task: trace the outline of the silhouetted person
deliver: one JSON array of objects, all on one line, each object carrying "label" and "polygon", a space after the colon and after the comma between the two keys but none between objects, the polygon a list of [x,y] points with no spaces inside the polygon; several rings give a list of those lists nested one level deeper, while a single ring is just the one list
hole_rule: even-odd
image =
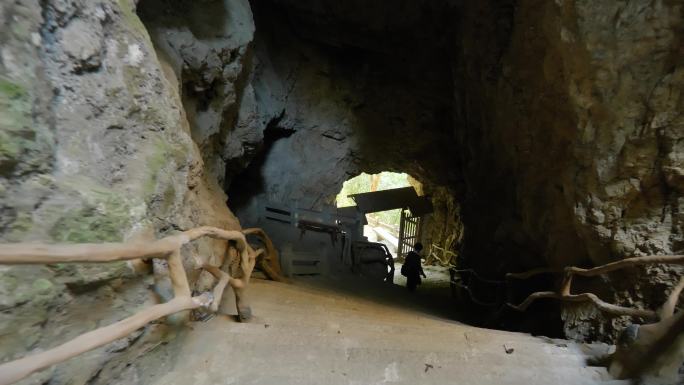
[{"label": "silhouetted person", "polygon": [[410,251],[406,257],[401,272],[407,279],[407,287],[409,291],[416,291],[417,285],[421,284],[421,275],[426,278],[426,276],[422,268],[421,261],[421,257],[419,254],[423,247],[421,243],[417,242],[414,246],[414,250]]}]

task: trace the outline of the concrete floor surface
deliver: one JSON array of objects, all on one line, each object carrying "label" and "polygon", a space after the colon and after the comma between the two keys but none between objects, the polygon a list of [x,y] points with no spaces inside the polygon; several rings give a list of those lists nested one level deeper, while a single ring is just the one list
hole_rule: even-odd
[{"label": "concrete floor surface", "polygon": [[567,341],[539,338],[524,334],[477,328],[448,319],[446,314],[427,306],[420,296],[412,297],[401,287],[393,285],[369,284],[362,280],[347,280],[304,279],[288,284],[253,279],[249,292],[255,317],[250,323],[237,323],[227,316],[218,316],[205,323],[194,323],[192,328],[164,348],[173,354],[145,378],[145,383],[157,385],[260,384],[312,384],[470,384],[474,385],[499,384],[620,384],[624,382],[612,381],[604,369],[585,365],[586,346]]}]

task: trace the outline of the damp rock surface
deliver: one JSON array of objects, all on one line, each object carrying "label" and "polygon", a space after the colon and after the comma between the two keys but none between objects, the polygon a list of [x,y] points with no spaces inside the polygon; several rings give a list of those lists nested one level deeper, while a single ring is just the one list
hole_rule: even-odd
[{"label": "damp rock surface", "polygon": [[[206,175],[198,146],[193,140],[173,78],[164,73],[146,29],[137,16],[134,1],[123,0],[118,2],[54,1],[3,2],[0,7],[3,23],[12,20],[0,33],[2,44],[0,71],[0,233],[1,242],[94,243],[150,239],[202,224],[237,229],[238,222],[225,205],[225,196],[217,180]],[[91,330],[115,322],[154,302],[151,278],[135,277],[125,262],[106,264],[14,266],[0,266],[0,361],[18,358],[38,349],[46,349]],[[104,365],[125,365],[125,351],[134,356],[145,350],[146,338],[140,332],[113,347],[107,346],[40,373],[40,382],[83,383],[96,380]],[[221,253],[221,245],[203,240],[193,247],[207,257]],[[154,334],[154,326],[145,335]],[[126,349],[137,341],[136,348]]]},{"label": "damp rock surface", "polygon": [[[158,237],[199,225],[239,228],[230,206],[248,224],[256,197],[315,209],[331,203],[344,181],[361,172],[402,171],[419,180],[437,208],[425,240],[457,252],[462,266],[476,269],[481,275],[498,280],[504,273],[539,267],[592,266],[632,256],[681,253],[684,176],[682,101],[682,8],[677,2],[493,1],[399,1],[395,2],[262,0],[138,1],[26,0],[0,3],[0,47],[0,241],[5,242],[115,242]],[[169,289],[167,282],[134,276],[125,264],[92,265],[0,266],[0,361],[19,357],[127,316]],[[146,383],[126,364],[156,347],[167,335],[163,327],[153,326],[129,338],[38,374],[40,382],[106,384],[117,372],[129,383]],[[575,291],[592,291],[608,302],[657,309],[682,271],[676,267],[648,267],[576,282]],[[554,306],[522,315],[526,322],[542,323],[552,313],[569,339],[614,341],[627,319],[607,317],[586,306]],[[224,244],[201,240],[184,252],[192,284],[198,290],[209,288],[212,280],[193,271],[199,262],[223,256]],[[164,276],[164,263],[157,263],[157,278]]]}]

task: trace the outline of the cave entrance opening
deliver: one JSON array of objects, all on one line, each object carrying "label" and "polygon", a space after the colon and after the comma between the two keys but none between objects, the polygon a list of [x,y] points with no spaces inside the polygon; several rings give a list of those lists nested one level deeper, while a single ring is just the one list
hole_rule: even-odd
[{"label": "cave entrance opening", "polygon": [[[336,207],[341,208],[358,206],[354,196],[359,194],[411,187],[419,191],[422,190],[422,185],[406,173],[402,173],[386,171],[374,174],[362,173],[344,182],[343,186],[336,198]],[[403,220],[402,208],[395,208],[390,210],[376,211],[365,214],[366,222],[363,229],[363,235],[371,242],[378,242],[384,244],[390,251],[395,258],[404,256],[399,251],[399,247]]]},{"label": "cave entrance opening", "polygon": [[[426,245],[421,254],[426,263],[435,251],[426,235],[430,234],[430,227],[433,210],[432,198],[423,194],[423,185],[406,173],[383,172],[376,174],[363,173],[346,181],[336,199],[337,206],[346,209],[352,209],[365,217],[362,238],[351,241],[356,272],[367,277],[373,269],[378,267],[374,262],[373,247],[381,247],[391,252],[393,259],[392,278],[390,282],[405,287],[407,278],[401,274],[401,268],[407,254],[414,249],[414,245],[419,242]],[[423,269],[427,275],[422,279],[421,291],[438,300],[443,307],[443,300],[449,300],[450,264],[424,263]]]}]

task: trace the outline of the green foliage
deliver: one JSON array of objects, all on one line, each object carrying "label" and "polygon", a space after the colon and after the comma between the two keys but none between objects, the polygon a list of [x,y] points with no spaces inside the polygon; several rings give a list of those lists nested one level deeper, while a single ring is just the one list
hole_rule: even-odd
[{"label": "green foliage", "polygon": [[370,191],[370,185],[371,175],[363,173],[344,182],[343,187],[338,195],[336,199],[337,207],[344,207],[355,206],[355,202],[349,195]]},{"label": "green foliage", "polygon": [[[354,206],[355,202],[348,196],[359,193],[370,192],[372,175],[363,173],[344,182],[343,187],[336,199],[337,207],[343,207]],[[379,173],[379,181],[377,190],[385,190],[410,186],[408,179],[408,174],[403,173],[385,172]],[[400,209],[368,214],[384,223],[391,225],[398,226],[400,219]]]},{"label": "green foliage", "polygon": [[373,217],[383,223],[394,226],[398,229],[400,223],[401,209],[396,209],[374,213],[368,215]]},{"label": "green foliage", "polygon": [[409,175],[404,173],[382,172],[380,175],[380,179],[378,187],[378,190],[384,190],[411,186],[408,180]]}]

